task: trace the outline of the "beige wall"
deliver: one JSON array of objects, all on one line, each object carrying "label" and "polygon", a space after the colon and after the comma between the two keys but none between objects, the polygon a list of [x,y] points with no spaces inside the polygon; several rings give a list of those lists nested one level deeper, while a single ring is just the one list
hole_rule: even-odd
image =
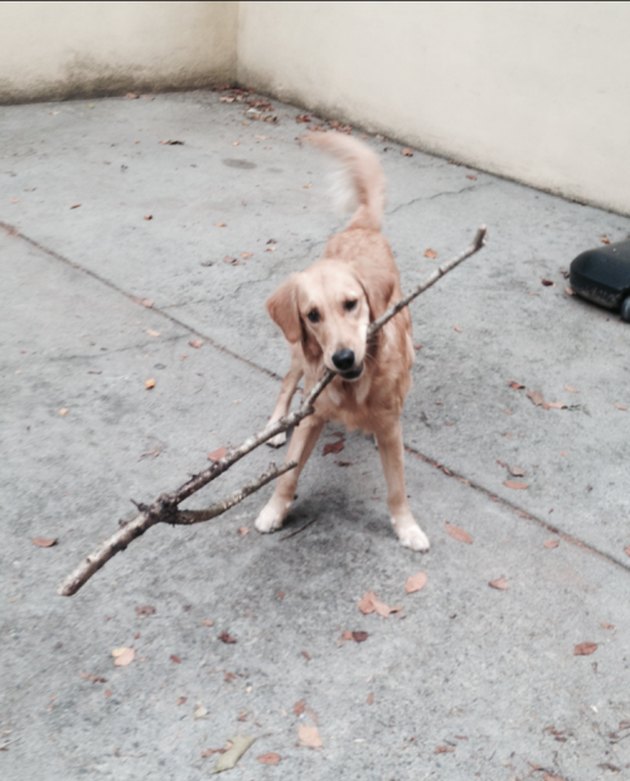
[{"label": "beige wall", "polygon": [[128,90],[186,88],[233,80],[388,135],[410,144],[535,186],[630,214],[630,2],[121,2],[1,2],[0,7],[0,102],[118,93]]},{"label": "beige wall", "polygon": [[238,80],[327,114],[334,115],[398,138],[408,143],[539,187],[619,211],[630,212],[630,4],[603,2],[485,3],[345,2],[240,2],[237,69]]},{"label": "beige wall", "polygon": [[0,7],[0,102],[7,102],[114,93],[134,89],[164,89],[203,86],[215,81],[232,79],[235,73],[237,3],[213,2],[1,2]]}]

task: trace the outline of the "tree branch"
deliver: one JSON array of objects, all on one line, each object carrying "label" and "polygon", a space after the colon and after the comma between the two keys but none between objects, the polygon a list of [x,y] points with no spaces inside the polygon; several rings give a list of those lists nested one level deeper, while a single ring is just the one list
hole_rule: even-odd
[{"label": "tree branch", "polygon": [[[222,474],[243,457],[277,434],[286,431],[314,412],[314,404],[317,398],[335,376],[334,372],[326,369],[321,378],[304,398],[299,408],[245,440],[239,447],[232,449],[222,458],[192,477],[173,492],[161,494],[151,505],[138,504],[139,514],[133,519],[123,524],[120,529],[83,560],[75,570],[64,580],[59,589],[59,595],[72,596],[102,567],[115,555],[153,526],[162,522],[174,525],[189,525],[205,521],[220,515],[272,480],[296,466],[295,461],[278,468],[272,465],[258,478],[228,497],[203,510],[179,510],[178,505]],[[368,339],[414,299],[434,284],[443,276],[483,247],[485,243],[486,229],[483,225],[478,230],[473,242],[464,252],[440,266],[427,280],[393,306],[368,328]]]}]

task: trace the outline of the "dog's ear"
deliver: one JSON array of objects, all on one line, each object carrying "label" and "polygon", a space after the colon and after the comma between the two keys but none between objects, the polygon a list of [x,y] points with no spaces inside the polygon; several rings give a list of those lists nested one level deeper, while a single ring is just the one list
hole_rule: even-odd
[{"label": "dog's ear", "polygon": [[299,342],[302,332],[297,303],[297,274],[293,274],[284,282],[266,302],[267,309],[271,318],[282,330],[286,339],[292,343]]},{"label": "dog's ear", "polygon": [[370,311],[370,317],[371,321],[378,319],[387,309],[395,287],[396,281],[395,276],[387,269],[373,267],[369,269],[369,273],[365,273],[360,276],[360,282],[365,292],[367,298]]}]

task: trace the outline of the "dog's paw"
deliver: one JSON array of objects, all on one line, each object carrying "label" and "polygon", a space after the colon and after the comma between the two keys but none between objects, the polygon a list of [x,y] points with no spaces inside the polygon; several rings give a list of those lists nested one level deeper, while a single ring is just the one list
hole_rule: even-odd
[{"label": "dog's paw", "polygon": [[392,519],[392,524],[400,542],[404,546],[418,552],[427,552],[430,548],[430,543],[428,538],[415,521],[399,523]]},{"label": "dog's paw", "polygon": [[271,438],[264,443],[269,446],[274,448],[278,448],[282,446],[286,443],[287,437],[286,432],[280,432],[280,433]]},{"label": "dog's paw", "polygon": [[255,526],[258,531],[262,533],[269,533],[279,530],[282,526],[289,507],[283,508],[272,498],[259,514],[255,522]]}]

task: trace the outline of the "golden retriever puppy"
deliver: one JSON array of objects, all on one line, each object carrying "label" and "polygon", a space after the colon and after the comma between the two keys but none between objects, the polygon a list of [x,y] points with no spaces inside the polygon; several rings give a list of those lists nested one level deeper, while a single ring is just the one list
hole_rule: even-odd
[{"label": "golden retriever puppy", "polygon": [[[274,493],[257,518],[256,527],[261,533],[280,529],[293,501],[299,476],[327,420],[339,422],[349,430],[360,429],[375,435],[387,485],[388,503],[393,528],[402,544],[416,551],[427,551],[430,543],[411,513],[406,494],[403,457],[404,453],[400,417],[411,382],[410,371],[414,358],[409,311],[406,307],[368,341],[368,326],[401,297],[399,274],[390,247],[380,231],[384,208],[384,176],[378,157],[360,141],[339,133],[312,133],[306,138],[314,145],[335,157],[344,171],[355,200],[355,211],[347,227],[328,241],[323,257],[304,271],[292,274],[267,301],[267,310],[291,346],[292,360],[270,422],[286,414],[301,376],[307,393],[327,368],[337,375],[314,402],[315,413],[301,421],[292,434],[286,459],[299,465],[276,481]],[[282,435],[272,443],[281,444]]]}]

